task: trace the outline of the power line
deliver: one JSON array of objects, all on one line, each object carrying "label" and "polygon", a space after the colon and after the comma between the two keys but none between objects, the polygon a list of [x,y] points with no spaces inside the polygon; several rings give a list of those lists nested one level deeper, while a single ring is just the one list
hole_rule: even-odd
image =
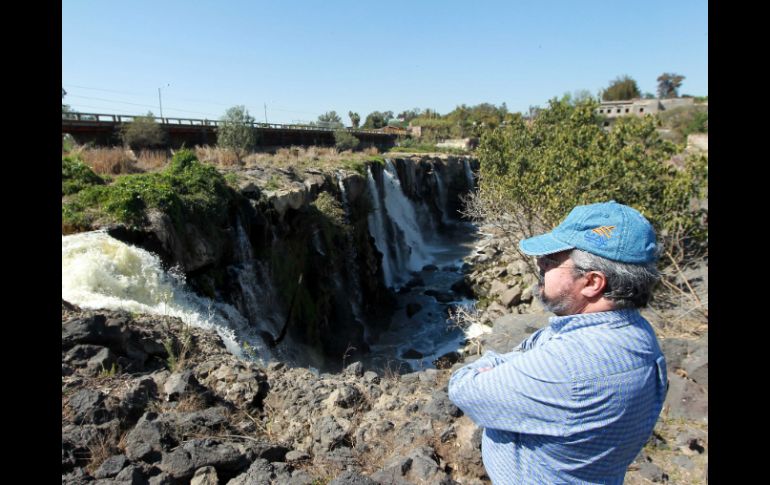
[{"label": "power line", "polygon": [[[77,88],[121,94],[126,94],[140,96],[147,96],[147,93],[139,93],[106,89],[93,87],[89,87],[71,84],[66,84],[65,87]],[[223,103],[219,101],[203,100],[202,99],[173,97],[174,100],[196,102],[229,107],[234,105],[231,103]],[[271,111],[277,111],[291,113],[306,114],[315,116],[319,116],[320,113],[302,111],[271,106]],[[66,96],[77,97],[82,97],[88,99],[96,99],[108,101],[114,101],[96,98],[89,98],[85,96],[81,96],[70,94]],[[137,106],[149,107],[153,107],[156,105],[137,104]],[[123,103],[130,104],[127,102],[121,102]],[[185,111],[181,110],[177,109],[177,111]],[[187,111],[191,113],[195,111]]]},{"label": "power line", "polygon": [[[72,95],[72,97],[101,101],[112,103],[124,104],[148,108],[154,108],[155,105],[142,104],[116,100],[86,96]],[[198,114],[208,116],[215,118],[218,116],[210,113],[200,112],[192,110],[188,110],[176,108],[170,107],[172,108],[167,107],[166,110]],[[99,109],[103,109],[100,106]]]},{"label": "power line", "polygon": [[106,89],[89,87],[81,86],[77,85],[67,84],[68,87],[72,87],[76,88],[92,90],[108,92],[122,94],[139,95],[144,97],[145,93],[139,94],[141,93],[136,93],[123,91],[111,90]]}]

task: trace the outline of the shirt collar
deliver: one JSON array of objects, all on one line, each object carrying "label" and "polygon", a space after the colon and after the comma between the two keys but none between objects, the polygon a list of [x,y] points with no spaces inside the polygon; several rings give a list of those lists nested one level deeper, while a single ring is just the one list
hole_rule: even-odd
[{"label": "shirt collar", "polygon": [[585,327],[604,324],[605,325],[614,326],[618,324],[627,324],[629,321],[639,317],[639,313],[638,309],[622,309],[611,311],[549,317],[549,323],[554,333],[563,333]]}]

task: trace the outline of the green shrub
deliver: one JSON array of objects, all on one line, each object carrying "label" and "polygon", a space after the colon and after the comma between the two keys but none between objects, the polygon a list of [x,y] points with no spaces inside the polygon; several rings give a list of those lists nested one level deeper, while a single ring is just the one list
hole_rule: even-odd
[{"label": "green shrub", "polygon": [[702,246],[708,235],[703,212],[691,209],[691,201],[704,197],[707,186],[707,158],[691,156],[681,170],[668,163],[677,148],[659,137],[654,117],[620,117],[610,132],[603,131],[594,112],[597,103],[590,101],[573,106],[554,99],[530,125],[520,120],[484,135],[477,151],[481,164],[479,194],[475,216],[484,216],[506,225],[513,239],[532,236],[557,225],[574,206],[612,200],[634,207],[649,219],[658,232],[663,249],[681,258],[687,250]]},{"label": "green shrub", "polygon": [[97,175],[84,163],[76,157],[70,156],[62,157],[62,196],[72,194],[80,191],[85,188],[90,186],[103,184],[105,182]]},{"label": "green shrub", "polygon": [[339,164],[343,169],[354,171],[363,176],[366,176],[368,164],[376,164],[385,165],[385,158],[379,155],[372,155],[366,158],[356,159],[346,159],[340,160]]},{"label": "green shrub", "polygon": [[167,138],[165,131],[155,120],[153,115],[150,111],[146,116],[135,117],[132,122],[123,125],[121,132],[121,137],[125,145],[129,146],[132,150],[149,149],[156,149],[166,146]]},{"label": "green shrub", "polygon": [[339,129],[334,132],[335,143],[335,147],[340,151],[353,150],[359,146],[360,140],[346,130],[344,129]]},{"label": "green shrub", "polygon": [[145,223],[147,209],[156,208],[169,215],[180,228],[184,220],[203,225],[222,223],[226,215],[227,204],[233,193],[222,176],[214,167],[200,163],[189,151],[183,150],[176,154],[171,163],[164,171],[142,174],[121,175],[110,185],[97,186],[91,185],[82,190],[62,207],[63,223],[79,227],[96,219],[105,219],[139,226]]}]

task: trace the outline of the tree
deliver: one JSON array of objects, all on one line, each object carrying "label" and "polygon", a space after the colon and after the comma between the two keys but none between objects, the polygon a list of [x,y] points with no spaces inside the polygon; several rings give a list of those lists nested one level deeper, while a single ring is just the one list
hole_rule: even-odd
[{"label": "tree", "polygon": [[381,128],[387,125],[388,120],[393,117],[393,113],[391,111],[385,112],[374,111],[368,115],[364,123],[363,128],[368,129],[376,129]]},{"label": "tree", "polygon": [[343,127],[342,118],[334,111],[330,111],[320,115],[319,115],[317,124],[322,127],[335,128],[339,128]]},{"label": "tree", "polygon": [[397,117],[397,118],[407,123],[413,119],[417,118],[417,117],[421,116],[421,108],[412,108],[414,109],[402,111]]},{"label": "tree", "polygon": [[[62,114],[70,113],[72,112],[70,106],[63,103],[62,104]],[[62,88],[62,100],[63,100],[67,93],[63,87]]]},{"label": "tree", "polygon": [[228,109],[222,118],[217,130],[217,144],[222,147],[232,150],[240,160],[256,146],[256,135],[253,126],[255,119],[249,115],[248,111],[242,104]]},{"label": "tree", "polygon": [[661,98],[673,98],[678,96],[678,90],[686,76],[679,75],[674,73],[665,73],[657,78],[658,84],[657,94]]},{"label": "tree", "polygon": [[360,115],[357,113],[350,111],[349,110],[348,116],[350,117],[353,129],[357,129],[359,127],[360,121]]},{"label": "tree", "polygon": [[571,101],[573,105],[575,105],[587,102],[593,100],[593,96],[589,90],[585,89],[581,89],[573,92],[571,97]]},{"label": "tree", "polygon": [[123,125],[121,132],[122,141],[133,150],[143,149],[160,148],[166,145],[167,137],[165,132],[161,126],[156,122],[152,112],[148,112],[146,116],[135,117],[132,122]]},{"label": "tree", "polygon": [[339,151],[350,150],[357,148],[360,143],[359,139],[344,129],[339,129],[334,132],[335,142],[335,146]]},{"label": "tree", "polygon": [[628,100],[641,97],[641,93],[635,80],[626,75],[617,78],[611,82],[609,87],[602,92],[602,101],[611,101]]}]

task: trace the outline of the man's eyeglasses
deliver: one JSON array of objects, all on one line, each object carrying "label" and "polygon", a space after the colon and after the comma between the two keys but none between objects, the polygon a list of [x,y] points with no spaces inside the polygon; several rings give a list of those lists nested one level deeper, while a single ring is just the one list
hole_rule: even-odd
[{"label": "man's eyeglasses", "polygon": [[545,270],[556,269],[558,268],[563,269],[570,269],[578,271],[583,271],[583,269],[579,267],[574,265],[563,266],[564,263],[571,261],[569,258],[561,262],[556,258],[551,255],[544,255],[536,258],[537,264]]}]

